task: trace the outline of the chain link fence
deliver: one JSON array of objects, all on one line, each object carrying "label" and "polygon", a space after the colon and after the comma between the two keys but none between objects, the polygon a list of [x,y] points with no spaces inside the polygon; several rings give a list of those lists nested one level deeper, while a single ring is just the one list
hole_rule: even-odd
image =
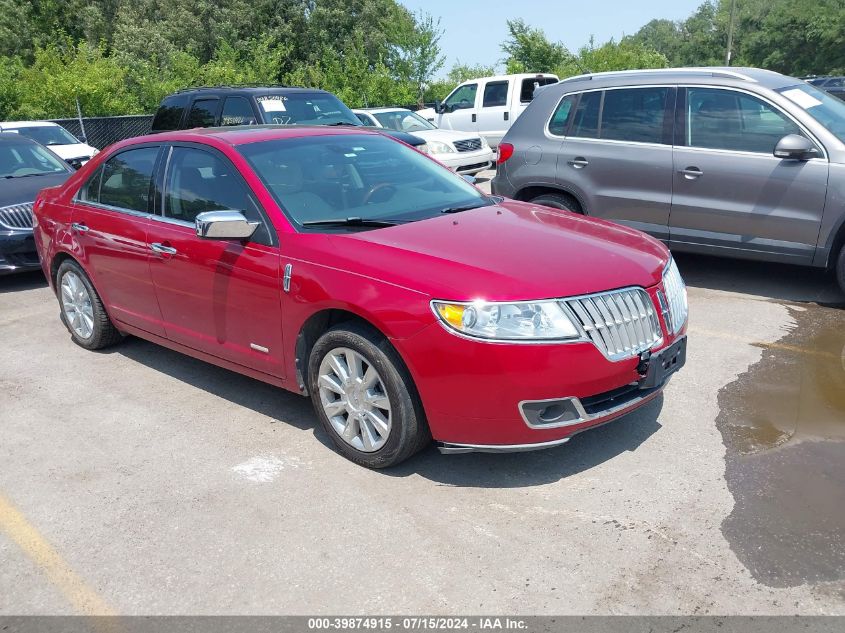
[{"label": "chain link fence", "polygon": [[53,121],[63,127],[78,138],[85,136],[88,144],[98,149],[102,149],[111,144],[125,139],[150,133],[153,115],[130,115],[128,116],[96,117],[83,118],[84,134],[79,119],[54,119]]}]

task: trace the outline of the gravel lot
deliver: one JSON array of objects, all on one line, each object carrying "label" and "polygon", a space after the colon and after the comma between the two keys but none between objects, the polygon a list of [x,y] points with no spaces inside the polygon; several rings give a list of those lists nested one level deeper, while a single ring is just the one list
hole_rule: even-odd
[{"label": "gravel lot", "polygon": [[393,470],[375,473],[356,466],[332,452],[305,399],[133,338],[101,354],[76,347],[59,321],[57,302],[38,274],[0,278],[0,320],[5,346],[0,376],[0,614],[116,613],[127,614],[394,614],[399,613],[648,614],[845,614],[845,402],[845,309],[831,277],[798,268],[679,255],[679,264],[690,286],[691,318],[688,364],[656,403],[625,419],[581,435],[558,449],[525,454],[441,456],[434,448]]}]

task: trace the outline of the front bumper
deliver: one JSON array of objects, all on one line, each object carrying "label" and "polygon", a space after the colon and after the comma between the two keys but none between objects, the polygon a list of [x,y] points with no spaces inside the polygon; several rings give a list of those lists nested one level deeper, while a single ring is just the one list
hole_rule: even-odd
[{"label": "front bumper", "polygon": [[471,175],[487,169],[491,169],[496,154],[491,150],[487,149],[471,152],[448,154],[432,154],[431,156],[446,166],[460,174],[467,175]]},{"label": "front bumper", "polygon": [[[608,360],[591,342],[520,344],[484,342],[454,335],[436,322],[413,337],[395,342],[413,375],[424,406],[432,435],[443,452],[497,452],[534,450],[562,444],[577,433],[609,422],[640,408],[660,395],[671,372],[661,374],[647,383],[642,358],[636,357],[615,361]],[[567,404],[550,416],[553,422],[538,421],[526,407],[526,403],[563,403]],[[664,340],[651,350],[653,357],[678,343],[684,336],[684,328],[676,336],[669,333],[661,319]],[[545,414],[539,407],[535,412],[537,416]]]},{"label": "front bumper", "polygon": [[40,269],[40,263],[31,230],[14,230],[0,229],[0,274],[6,274]]}]

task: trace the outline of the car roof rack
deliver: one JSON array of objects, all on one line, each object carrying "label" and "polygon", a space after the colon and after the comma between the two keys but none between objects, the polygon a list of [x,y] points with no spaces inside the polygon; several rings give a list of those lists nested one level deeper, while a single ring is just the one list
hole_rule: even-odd
[{"label": "car roof rack", "polygon": [[592,73],[587,73],[563,79],[560,83],[578,80],[591,80],[597,78],[601,78],[619,76],[636,75],[645,76],[655,74],[672,74],[697,75],[738,79],[746,81],[755,81],[752,77],[747,74],[737,71],[719,68],[700,67],[702,68],[666,68],[612,71]]},{"label": "car roof rack", "polygon": [[249,88],[288,88],[295,87],[284,84],[262,83],[241,83],[237,84],[204,85],[200,86],[192,86],[181,89],[175,92],[179,93],[205,89],[226,89]]}]

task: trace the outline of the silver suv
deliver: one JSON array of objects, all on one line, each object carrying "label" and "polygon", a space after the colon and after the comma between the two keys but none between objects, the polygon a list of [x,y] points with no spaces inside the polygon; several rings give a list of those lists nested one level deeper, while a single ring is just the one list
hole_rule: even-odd
[{"label": "silver suv", "polygon": [[602,73],[578,76],[539,89],[527,110],[516,120],[500,146],[498,172],[491,185],[495,194],[612,220],[644,231],[666,242],[672,249],[837,269],[838,281],[845,292],[845,103],[800,80],[764,70],[733,68],[693,68]]}]

